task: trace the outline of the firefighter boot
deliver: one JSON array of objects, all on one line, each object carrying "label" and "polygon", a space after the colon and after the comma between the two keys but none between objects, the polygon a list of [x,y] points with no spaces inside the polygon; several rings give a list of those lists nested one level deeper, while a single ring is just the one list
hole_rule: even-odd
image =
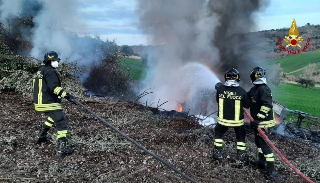
[{"label": "firefighter boot", "polygon": [[222,152],[222,148],[215,148],[213,152],[212,158],[215,160],[217,160],[221,161],[223,159]]},{"label": "firefighter boot", "polygon": [[274,167],[274,162],[267,162],[266,172],[267,170],[265,177],[267,180],[274,180],[276,175],[275,166]]},{"label": "firefighter boot", "polygon": [[264,154],[259,152],[258,158],[260,159],[251,161],[251,164],[259,168],[260,169],[265,169],[265,164],[266,160],[264,156]]},{"label": "firefighter boot", "polygon": [[246,163],[246,151],[242,150],[238,150],[237,153],[236,167],[238,168],[242,168]]},{"label": "firefighter boot", "polygon": [[73,149],[69,149],[68,146],[67,148],[68,144],[67,140],[64,136],[63,138],[59,138],[58,141],[58,148],[57,150],[60,157],[63,158],[69,155],[73,154],[74,150]]},{"label": "firefighter boot", "polygon": [[52,140],[48,135],[47,137],[47,133],[49,130],[51,128],[46,125],[43,125],[41,128],[41,129],[38,135],[36,140],[36,144],[40,144],[44,142],[46,142]]}]

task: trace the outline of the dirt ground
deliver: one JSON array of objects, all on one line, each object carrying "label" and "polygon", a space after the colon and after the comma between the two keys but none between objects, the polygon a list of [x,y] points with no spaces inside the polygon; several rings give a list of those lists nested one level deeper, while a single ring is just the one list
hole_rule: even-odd
[{"label": "dirt ground", "polygon": [[[70,126],[68,133],[69,142],[76,151],[73,155],[62,159],[57,156],[55,141],[39,145],[34,144],[35,137],[45,119],[44,115],[35,112],[32,100],[20,99],[20,95],[13,93],[2,93],[0,99],[0,182],[112,182],[188,182],[182,177],[132,144],[115,132],[105,126],[99,121],[75,104],[63,102],[65,114]],[[236,147],[234,131],[229,130],[225,136],[224,161],[220,163],[211,159],[214,132],[212,128],[202,127],[193,121],[183,118],[176,118],[168,119],[162,116],[155,115],[148,109],[141,105],[130,102],[110,99],[104,101],[83,103],[89,108],[133,139],[173,165],[178,169],[199,182],[266,182],[262,172],[250,164],[241,168],[234,167],[235,163]],[[274,134],[271,139],[281,152],[298,168],[315,182],[320,182],[320,148],[312,145],[306,141],[281,137]],[[302,182],[304,181],[276,156],[276,166],[278,174],[274,182]],[[248,133],[247,138],[247,147],[249,159],[256,159],[257,150],[253,142],[253,134]],[[56,129],[52,128],[49,133],[54,140],[56,137]]]}]

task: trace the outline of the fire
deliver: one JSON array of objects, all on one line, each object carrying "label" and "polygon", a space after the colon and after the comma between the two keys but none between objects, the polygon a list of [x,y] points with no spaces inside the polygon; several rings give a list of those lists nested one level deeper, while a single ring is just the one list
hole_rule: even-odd
[{"label": "fire", "polygon": [[178,107],[177,110],[178,112],[182,112],[183,109],[182,104],[178,103]]}]

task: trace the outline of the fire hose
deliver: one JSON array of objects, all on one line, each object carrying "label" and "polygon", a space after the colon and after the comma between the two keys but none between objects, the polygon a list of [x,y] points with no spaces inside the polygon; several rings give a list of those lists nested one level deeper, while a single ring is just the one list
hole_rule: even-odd
[{"label": "fire hose", "polygon": [[138,147],[140,148],[147,153],[152,156],[159,161],[164,164],[168,167],[173,170],[177,173],[184,177],[186,179],[190,181],[191,182],[196,183],[196,181],[190,177],[186,175],[182,172],[177,169],[167,162],[155,154],[148,150],[144,147],[129,137],[123,133],[118,129],[114,127],[106,121],[97,115],[81,103],[78,100],[74,99],[73,100],[74,102],[82,107],[90,113],[95,117],[101,121],[107,126],[111,128],[118,133],[134,144]]},{"label": "fire hose", "polygon": [[[272,148],[281,158],[284,162],[290,166],[296,173],[308,182],[311,183],[315,183],[311,180],[301,172],[288,160],[286,158],[275,146],[265,134],[259,126],[257,129],[258,131],[262,136],[265,140]],[[245,108],[244,111],[245,113],[249,118],[252,123],[254,119],[251,116],[246,110]]]}]

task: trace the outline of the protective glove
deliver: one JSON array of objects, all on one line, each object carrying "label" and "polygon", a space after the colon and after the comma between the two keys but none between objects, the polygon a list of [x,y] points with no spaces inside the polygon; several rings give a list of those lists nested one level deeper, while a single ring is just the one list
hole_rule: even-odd
[{"label": "protective glove", "polygon": [[254,120],[254,121],[250,123],[252,129],[257,129],[259,125],[260,121],[256,120]]},{"label": "protective glove", "polygon": [[224,85],[220,82],[218,82],[215,86],[216,91],[220,86]]},{"label": "protective glove", "polygon": [[67,94],[65,97],[69,102],[71,102],[75,103],[76,97],[68,93]]}]

